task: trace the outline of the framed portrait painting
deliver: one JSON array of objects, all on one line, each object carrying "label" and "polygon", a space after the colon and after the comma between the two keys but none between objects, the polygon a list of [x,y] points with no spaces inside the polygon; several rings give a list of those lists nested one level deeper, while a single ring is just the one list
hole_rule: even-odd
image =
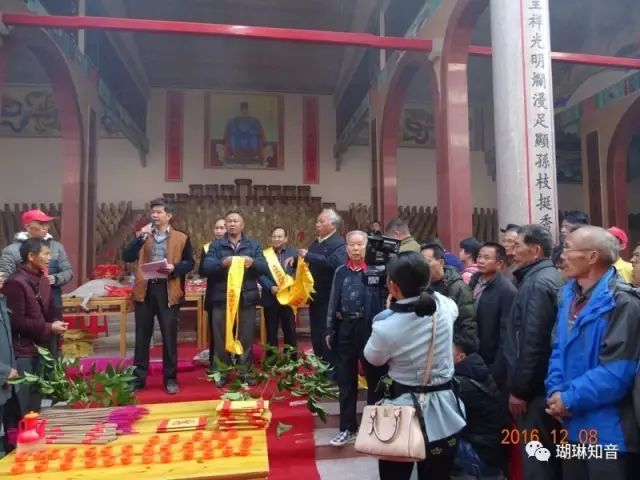
[{"label": "framed portrait painting", "polygon": [[268,94],[218,93],[205,93],[205,168],[231,168],[282,169],[284,165],[284,103],[283,96]]}]

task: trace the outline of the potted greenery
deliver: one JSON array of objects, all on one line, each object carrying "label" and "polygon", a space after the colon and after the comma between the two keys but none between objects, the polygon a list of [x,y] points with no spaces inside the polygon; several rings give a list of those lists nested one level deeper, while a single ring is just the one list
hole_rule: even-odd
[{"label": "potted greenery", "polygon": [[[72,408],[106,407],[135,404],[136,400],[130,385],[134,379],[133,372],[133,367],[113,366],[109,364],[103,372],[98,372],[95,364],[86,372],[78,359],[53,358],[47,348],[37,347],[41,360],[39,371],[35,373],[26,373],[22,376],[11,380],[10,383],[35,386],[43,396],[50,399],[53,405],[63,402]],[[76,371],[77,375],[71,375],[71,371]]]}]

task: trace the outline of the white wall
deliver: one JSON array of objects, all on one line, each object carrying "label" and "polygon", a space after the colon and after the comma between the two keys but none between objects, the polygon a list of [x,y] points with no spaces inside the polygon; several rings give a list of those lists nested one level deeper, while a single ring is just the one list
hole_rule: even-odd
[{"label": "white wall", "polygon": [[62,195],[62,141],[58,138],[0,138],[0,204],[9,203],[57,203],[61,201]]},{"label": "white wall", "polygon": [[[102,140],[99,147],[98,188],[99,201],[117,201],[123,198],[133,200],[135,205],[141,206],[151,198],[162,193],[186,193],[190,184],[230,184],[237,178],[251,178],[254,184],[288,184],[299,185],[303,183],[302,159],[302,97],[298,95],[284,95],[285,121],[284,170],[238,169],[204,169],[204,126],[204,91],[185,91],[184,141],[183,152],[183,182],[165,182],[165,140],[164,136],[165,102],[164,91],[154,91],[149,106],[149,129],[150,149],[147,168],[142,168],[135,152],[128,142],[121,140]],[[371,181],[369,163],[346,162],[341,172],[336,172],[333,156],[333,147],[335,139],[335,115],[330,97],[320,97],[320,184],[311,186],[312,196],[321,196],[326,201],[335,201],[339,207],[346,207],[350,201],[369,203],[369,185]]]},{"label": "white wall", "polygon": [[[302,97],[298,95],[285,95],[285,157],[283,170],[237,170],[204,168],[204,91],[185,91],[183,166],[183,182],[165,182],[165,91],[154,90],[150,99],[148,115],[148,133],[150,148],[146,168],[142,167],[136,151],[126,139],[100,139],[98,147],[98,202],[134,201],[134,207],[141,207],[150,199],[163,193],[187,193],[189,184],[219,184],[232,183],[237,178],[251,178],[255,184],[299,185],[303,183],[302,162]],[[36,195],[38,201],[61,202],[62,154],[59,139],[14,139],[0,138],[0,160],[2,167],[0,179],[0,203],[31,202]],[[340,171],[336,171],[333,150],[335,139],[335,113],[331,97],[320,97],[320,185],[311,185],[312,195],[322,197],[324,201],[336,202],[339,208],[345,208],[351,203],[371,204],[371,161],[368,147],[351,147],[344,157]],[[400,149],[398,169],[399,201],[401,205],[436,206],[435,150],[408,148]],[[495,183],[488,177],[483,152],[472,152],[471,157],[474,207],[496,208]],[[24,174],[37,165],[38,180],[33,180]]]},{"label": "white wall", "polygon": [[[405,148],[400,150],[398,161],[399,204],[411,206],[437,206],[436,158],[436,151],[416,148]],[[472,151],[471,156],[472,198],[474,207],[491,208],[496,208],[496,190],[495,183],[487,173],[487,169],[484,159],[484,152],[478,152]]]}]

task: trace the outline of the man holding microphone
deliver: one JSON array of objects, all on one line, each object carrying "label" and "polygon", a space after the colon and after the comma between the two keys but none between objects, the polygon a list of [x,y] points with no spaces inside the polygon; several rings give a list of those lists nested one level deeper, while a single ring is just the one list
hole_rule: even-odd
[{"label": "man holding microphone", "polygon": [[[136,234],[136,238],[124,249],[123,258],[125,262],[136,262],[135,282],[132,296],[135,303],[135,343],[134,362],[136,379],[134,389],[144,388],[149,365],[149,349],[154,326],[154,318],[157,316],[162,336],[163,346],[163,364],[164,386],[166,393],[173,395],[179,392],[177,381],[177,343],[178,313],[184,297],[184,278],[194,267],[192,244],[187,234],[170,227],[170,221],[173,215],[173,207],[160,197],[150,202],[150,214],[152,222],[144,227]],[[162,275],[158,278],[145,280],[142,268],[145,263],[166,261],[166,266],[157,272]]]}]

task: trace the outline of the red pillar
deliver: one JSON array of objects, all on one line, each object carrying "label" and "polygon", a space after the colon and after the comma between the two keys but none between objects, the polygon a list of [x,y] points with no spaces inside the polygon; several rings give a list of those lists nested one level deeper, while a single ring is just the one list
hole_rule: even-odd
[{"label": "red pillar", "polygon": [[85,252],[83,248],[85,241],[83,217],[85,213],[86,202],[84,196],[85,163],[83,159],[83,136],[80,111],[75,86],[67,65],[62,55],[52,55],[51,50],[56,48],[53,44],[51,48],[45,48],[41,46],[35,46],[31,48],[33,52],[45,70],[52,84],[53,93],[59,112],[63,145],[62,206],[62,242],[68,254],[74,273],[74,280],[68,288],[76,287],[85,277]]},{"label": "red pillar", "polygon": [[610,142],[607,157],[607,174],[608,214],[609,225],[602,225],[606,227],[614,225],[628,232],[629,228],[628,217],[629,213],[628,198],[628,187],[627,170],[629,149],[640,119],[640,97],[634,102],[623,115],[618,124]]},{"label": "red pillar", "polygon": [[390,220],[398,216],[397,156],[399,139],[398,140],[399,125],[406,92],[418,68],[417,64],[410,64],[401,68],[395,76],[390,86],[386,97],[380,134],[380,169],[378,177],[378,196],[379,206],[378,210],[381,214],[383,226],[387,224]]},{"label": "red pillar", "polygon": [[470,164],[468,96],[467,68],[468,64],[468,50],[475,24],[487,5],[488,0],[460,0],[451,16],[444,39],[441,57],[439,61],[434,62],[434,103],[436,110],[436,125],[438,224],[438,235],[445,247],[456,249],[461,239],[472,235],[472,196]]}]

